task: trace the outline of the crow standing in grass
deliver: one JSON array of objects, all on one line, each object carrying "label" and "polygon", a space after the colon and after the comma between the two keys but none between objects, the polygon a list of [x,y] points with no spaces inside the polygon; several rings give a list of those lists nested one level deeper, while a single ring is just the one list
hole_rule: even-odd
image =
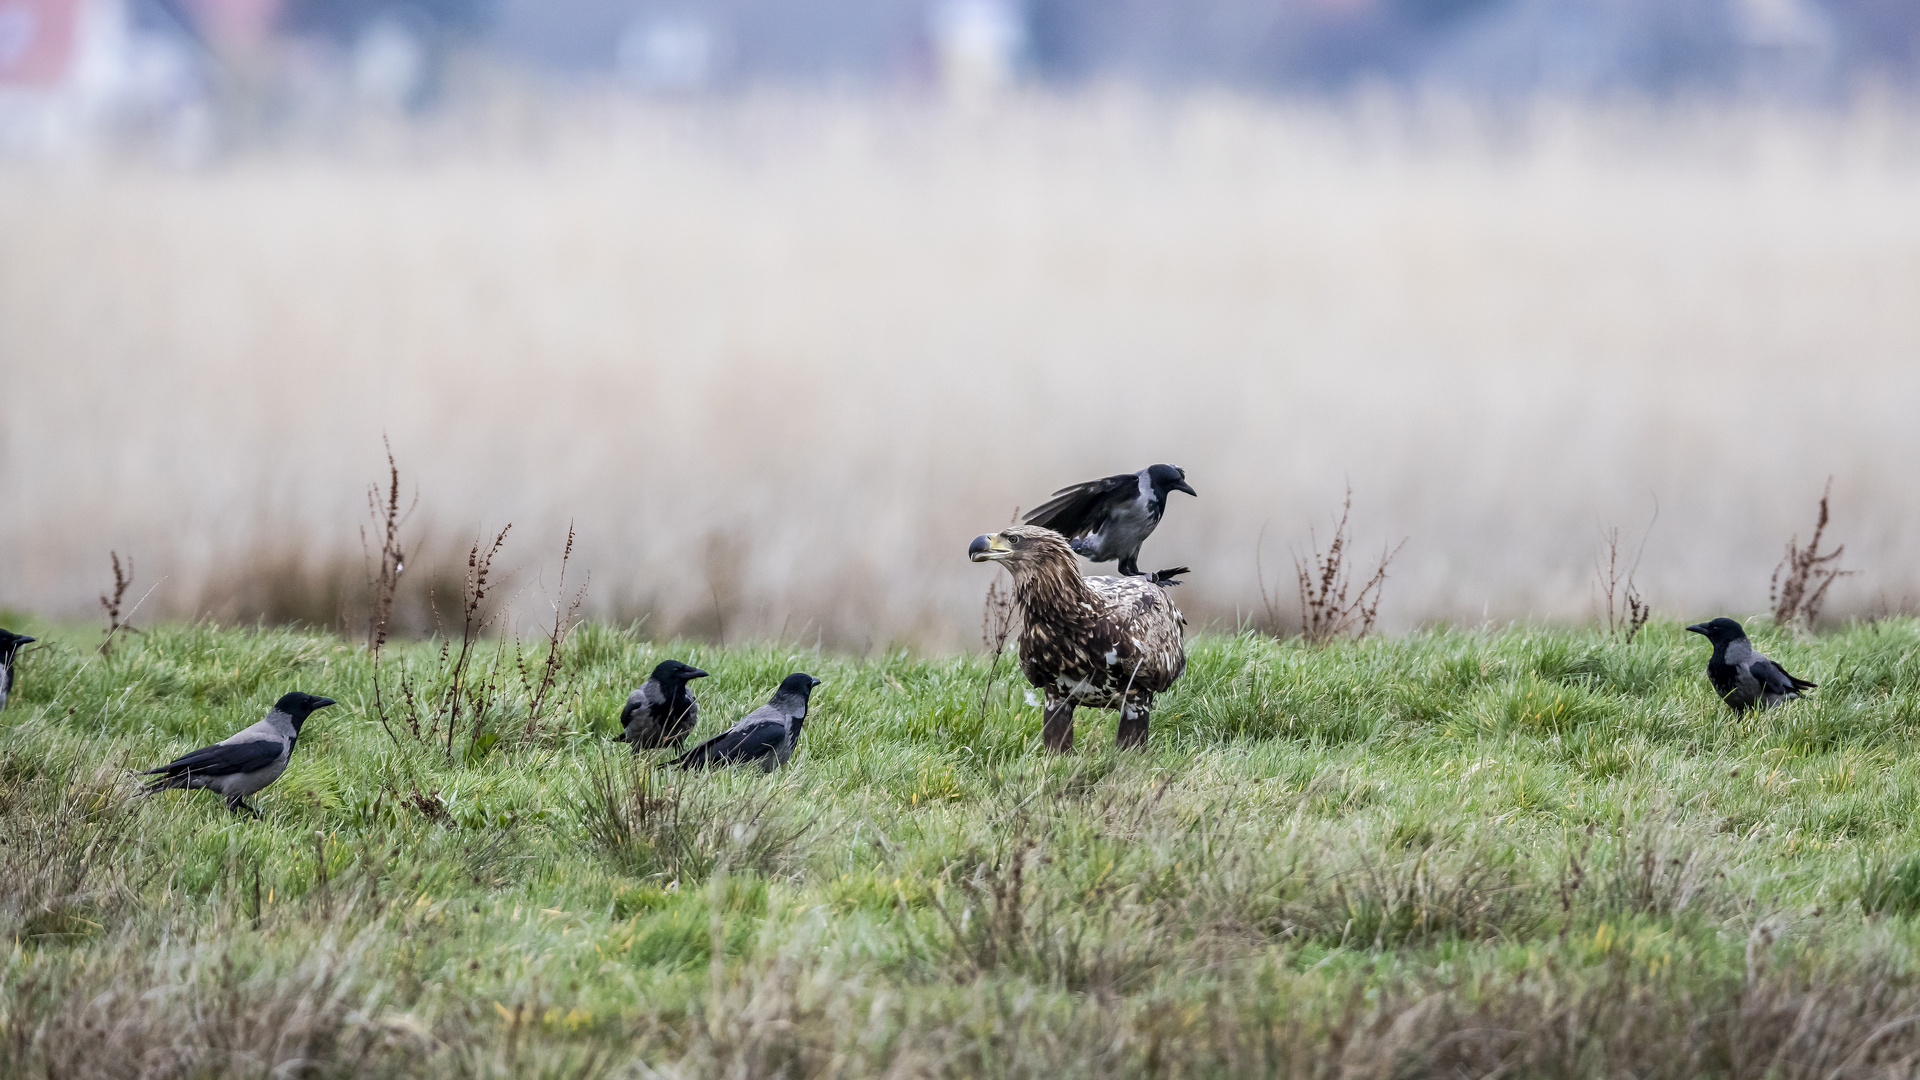
[{"label": "crow standing in grass", "polygon": [[681,744],[697,725],[698,705],[687,684],[690,680],[708,677],[707,672],[675,660],[667,660],[657,665],[648,680],[631,693],[621,714],[623,733],[614,740],[629,743],[637,755],[642,749],[658,749]]},{"label": "crow standing in grass", "polygon": [[1024,523],[1054,530],[1069,539],[1073,551],[1096,563],[1118,560],[1118,572],[1124,576],[1143,576],[1136,562],[1142,544],[1160,523],[1170,491],[1181,491],[1197,497],[1197,493],[1186,483],[1183,470],[1173,465],[1156,464],[1134,473],[1120,474],[1065,487],[1025,517]]},{"label": "crow standing in grass", "polygon": [[1815,689],[1817,684],[1793,676],[1778,664],[1755,650],[1740,624],[1733,619],[1722,617],[1687,627],[1687,631],[1702,634],[1713,644],[1713,652],[1707,666],[1708,678],[1721,698],[1739,714],[1753,708],[1765,709],[1784,701],[1800,699],[1801,691]]},{"label": "crow standing in grass", "polygon": [[281,697],[262,720],[217,744],[189,753],[158,769],[144,771],[139,775],[157,775],[161,778],[149,783],[145,793],[149,795],[168,789],[208,788],[225,797],[229,810],[246,810],[259,817],[259,812],[244,799],[266,787],[284,773],[302,727],[312,712],[336,703],[331,699],[293,691]]},{"label": "crow standing in grass", "polygon": [[1022,619],[1017,648],[1022,670],[1031,684],[1045,693],[1042,742],[1050,751],[1071,751],[1076,706],[1119,710],[1116,744],[1122,747],[1145,746],[1150,713],[1155,694],[1168,690],[1185,670],[1184,617],[1173,603],[1162,577],[1083,577],[1065,538],[1049,529],[1023,525],[975,538],[968,551],[972,562],[1001,562],[1013,576],[1015,603]]},{"label": "crow standing in grass", "polygon": [[768,704],[753,711],[726,731],[700,744],[673,763],[684,769],[706,768],[754,762],[769,773],[786,763],[794,751],[807,715],[811,690],[822,681],[805,673],[792,673],[782,681]]},{"label": "crow standing in grass", "polygon": [[0,628],[0,708],[5,708],[14,680],[14,667],[17,652],[20,646],[36,641],[33,637],[17,634]]}]

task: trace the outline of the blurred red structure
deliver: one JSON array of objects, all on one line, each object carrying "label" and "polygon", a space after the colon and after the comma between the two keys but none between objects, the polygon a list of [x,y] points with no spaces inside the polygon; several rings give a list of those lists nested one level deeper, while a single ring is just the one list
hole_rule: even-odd
[{"label": "blurred red structure", "polygon": [[58,83],[66,74],[73,56],[79,0],[0,0],[0,86],[43,86]]}]

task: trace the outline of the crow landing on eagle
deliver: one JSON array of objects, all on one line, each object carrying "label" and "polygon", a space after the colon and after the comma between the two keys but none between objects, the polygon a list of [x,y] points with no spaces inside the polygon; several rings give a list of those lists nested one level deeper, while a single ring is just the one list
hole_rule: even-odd
[{"label": "crow landing on eagle", "polygon": [[[1096,563],[1118,560],[1117,571],[1124,576],[1144,576],[1136,564],[1140,548],[1161,521],[1170,491],[1181,491],[1197,497],[1197,493],[1186,483],[1184,471],[1174,465],[1156,464],[1134,473],[1119,474],[1064,487],[1025,517],[1024,523],[1049,528],[1067,537],[1073,551]],[[1164,571],[1155,576],[1170,584],[1172,574],[1185,571]]]},{"label": "crow landing on eagle", "polygon": [[1066,539],[1051,529],[1023,524],[976,538],[969,548],[970,560],[1000,562],[1013,575],[1015,600],[1023,621],[1016,645],[1024,675],[1045,694],[1043,744],[1052,751],[1071,751],[1076,706],[1113,709],[1120,713],[1115,744],[1124,747],[1145,746],[1154,694],[1167,691],[1185,670],[1184,617],[1174,605],[1164,585],[1144,577],[1082,576]]}]

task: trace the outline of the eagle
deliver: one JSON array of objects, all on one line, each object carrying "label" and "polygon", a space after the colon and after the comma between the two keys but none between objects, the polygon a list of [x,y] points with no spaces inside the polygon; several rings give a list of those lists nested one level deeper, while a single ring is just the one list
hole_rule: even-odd
[{"label": "eagle", "polygon": [[1069,538],[1071,549],[1095,563],[1118,560],[1117,571],[1124,576],[1143,576],[1136,563],[1140,548],[1162,519],[1170,491],[1182,491],[1197,498],[1197,493],[1186,483],[1184,470],[1169,464],[1154,464],[1135,473],[1123,473],[1064,487],[1025,517],[1024,523],[1049,528]]},{"label": "eagle", "polygon": [[1074,709],[1078,706],[1113,709],[1120,713],[1115,744],[1125,748],[1145,745],[1153,696],[1169,689],[1185,670],[1184,619],[1159,578],[1102,576],[1082,577],[1068,541],[1053,529],[1019,524],[1001,532],[977,536],[968,549],[972,562],[1001,562],[1013,576],[1015,601],[1023,623],[1016,643],[1023,674],[1044,693],[1043,745],[1062,754],[1072,749]]}]

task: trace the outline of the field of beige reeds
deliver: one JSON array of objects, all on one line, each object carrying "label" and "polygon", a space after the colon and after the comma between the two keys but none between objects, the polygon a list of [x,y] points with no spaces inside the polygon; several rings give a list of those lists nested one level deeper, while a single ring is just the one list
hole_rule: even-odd
[{"label": "field of beige reeds", "polygon": [[1018,98],[971,111],[913,102],[763,94],[722,101],[643,104],[586,98],[452,117],[406,138],[238,152],[190,172],[137,163],[9,163],[0,179],[0,608],[90,618],[116,552],[134,558],[136,618],[329,619],[355,602],[368,484],[385,476],[384,434],[420,504],[410,526],[414,581],[447,581],[475,537],[510,523],[511,627],[544,613],[570,521],[579,534],[568,581],[588,581],[587,614],[730,640],[778,636],[850,649],[975,645],[991,569],[966,562],[966,543],[1067,482],[1165,460],[1184,466],[1200,498],[1179,496],[1141,562],[1195,568],[1177,596],[1197,624],[1293,617],[1293,556],[1326,532],[1349,484],[1362,551],[1406,539],[1387,586],[1382,624],[1591,619],[1601,530],[1645,546],[1636,581],[1658,612],[1688,617],[1761,611],[1784,543],[1808,532],[1827,477],[1846,568],[1828,615],[1907,607],[1920,592],[1920,422],[1920,122],[1894,105],[1806,115],[1741,108],[1531,108],[1495,115],[1445,105],[1283,104],[1226,96]]}]

